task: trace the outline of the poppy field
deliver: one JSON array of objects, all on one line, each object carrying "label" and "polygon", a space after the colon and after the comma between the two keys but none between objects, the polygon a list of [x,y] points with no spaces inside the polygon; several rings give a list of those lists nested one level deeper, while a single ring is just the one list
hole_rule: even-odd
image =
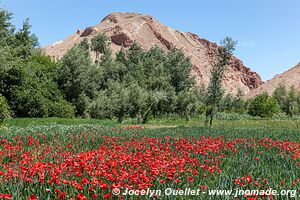
[{"label": "poppy field", "polygon": [[[130,190],[164,189],[169,188],[180,189],[191,188],[203,191],[200,196],[193,197],[181,196],[155,196],[151,199],[275,199],[280,198],[272,195],[261,195],[257,196],[241,195],[236,198],[225,196],[213,197],[204,192],[212,189],[227,190],[241,189],[254,190],[266,190],[270,188],[278,190],[288,189],[300,191],[300,147],[299,130],[263,129],[211,129],[196,127],[187,127],[152,129],[145,129],[139,126],[132,126],[121,128],[106,128],[94,125],[53,125],[22,128],[11,128],[1,132],[0,139],[0,199],[76,199],[80,200],[89,199],[150,199],[146,196],[134,196],[114,195],[112,191],[116,188],[121,191]],[[287,195],[284,199],[290,199]]]}]

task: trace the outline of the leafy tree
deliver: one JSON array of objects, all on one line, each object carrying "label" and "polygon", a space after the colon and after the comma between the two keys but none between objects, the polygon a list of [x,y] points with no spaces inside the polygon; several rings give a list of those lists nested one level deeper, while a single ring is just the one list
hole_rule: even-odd
[{"label": "leafy tree", "polygon": [[223,98],[222,99],[219,104],[218,109],[221,112],[226,112],[241,113],[239,114],[246,112],[245,106],[243,105],[245,104],[243,98],[242,100],[243,94],[241,90],[238,90],[238,92],[235,97],[231,94],[230,93],[228,94]]},{"label": "leafy tree", "polygon": [[15,52],[15,56],[20,58],[25,59],[29,58],[34,50],[34,48],[38,46],[38,40],[36,36],[30,32],[31,24],[30,26],[29,19],[27,19],[23,22],[23,26],[20,30],[15,33],[14,37],[14,42],[13,44]]},{"label": "leafy tree", "polygon": [[16,32],[14,27],[11,23],[11,13],[5,10],[0,8],[0,93],[5,96],[10,103],[11,97],[11,93],[12,87],[20,83],[20,74],[18,69],[17,71],[18,65],[19,65],[27,61],[32,55],[35,51],[34,47],[38,46],[37,45],[37,40],[34,34],[31,34],[30,29],[29,21],[27,19],[23,24],[23,28]]},{"label": "leafy tree", "polygon": [[275,98],[274,97],[270,97],[267,93],[263,93],[257,96],[252,100],[250,102],[248,113],[253,116],[256,116],[264,118],[269,118],[276,114],[280,112],[280,108]]},{"label": "leafy tree", "polygon": [[[74,113],[74,109],[72,105],[63,99],[62,93],[60,91],[56,82],[57,76],[56,69],[56,63],[52,61],[51,57],[46,56],[39,52],[35,52],[28,61],[17,67],[13,68],[15,71],[9,71],[10,77],[14,78],[16,73],[18,76],[14,79],[19,80],[14,84],[10,84],[10,103],[13,109],[16,116],[23,117],[51,117],[72,116]],[[56,110],[59,110],[53,105],[60,105],[60,113]],[[66,114],[62,114],[63,111]]]},{"label": "leafy tree", "polygon": [[150,96],[149,92],[141,87],[140,86],[137,82],[133,82],[128,86],[129,92],[129,100],[130,104],[129,111],[129,116],[132,117],[136,117],[139,123],[140,123],[143,121],[147,121],[147,119],[143,119],[143,114],[146,109],[149,108],[148,104],[148,100]]},{"label": "leafy tree", "polygon": [[75,115],[75,107],[70,103],[65,100],[62,95],[54,98],[51,103],[49,109],[49,117],[53,117],[68,118],[73,118]]},{"label": "leafy tree", "polygon": [[99,61],[99,58],[100,54],[105,54],[108,49],[108,44],[109,46],[107,35],[106,37],[105,33],[99,33],[99,34],[92,38],[91,41],[91,50],[95,52],[96,54],[96,61]]},{"label": "leafy tree", "polygon": [[117,82],[110,82],[107,91],[107,96],[109,97],[111,106],[112,108],[112,115],[117,117],[119,123],[121,123],[126,115],[127,115],[128,110],[130,105],[129,100],[129,90],[121,84]]},{"label": "leafy tree", "polygon": [[95,79],[95,74],[97,74],[97,68],[93,64],[90,56],[88,50],[80,45],[76,45],[68,51],[60,61],[58,71],[58,83],[67,101],[68,101],[74,104],[76,108],[76,114],[79,116],[83,116],[86,109],[91,99],[95,97],[97,90],[97,83]]},{"label": "leafy tree", "polygon": [[110,118],[117,117],[119,123],[121,123],[128,112],[130,104],[129,103],[129,90],[126,88],[121,84],[117,82],[110,82],[108,85],[108,89],[99,93],[98,97],[92,102],[90,107],[89,110],[90,116],[94,118]]},{"label": "leafy tree", "polygon": [[165,92],[163,91],[150,91],[144,94],[148,95],[146,97],[146,101],[144,105],[140,111],[139,112],[137,116],[139,124],[140,123],[146,123],[148,120],[150,115],[151,115],[153,108],[157,106],[160,102],[165,101],[167,98],[167,96]]},{"label": "leafy tree", "polygon": [[121,82],[123,79],[125,74],[126,68],[126,67],[123,63],[117,62],[114,59],[112,55],[112,51],[109,49],[107,49],[105,53],[102,55],[101,60],[99,64],[99,67],[102,71],[102,81],[101,88],[104,89],[105,89],[109,86],[107,85],[109,81],[116,81]]},{"label": "leafy tree", "polygon": [[[137,117],[139,123],[145,123],[152,116],[163,115],[177,111],[183,113],[187,117],[194,109],[195,105],[191,106],[195,99],[192,94],[194,83],[193,77],[190,77],[191,64],[189,59],[185,57],[182,51],[176,50],[167,53],[158,47],[154,47],[147,51],[142,50],[140,46],[135,43],[127,50],[122,49],[117,53],[115,59],[112,55],[112,51],[109,47],[107,37],[103,34],[99,34],[92,39],[91,46],[91,50],[95,52],[97,56],[95,65],[93,65],[89,58],[89,50],[87,42],[76,46],[65,55],[60,62],[58,73],[58,83],[64,94],[65,98],[76,106],[77,115],[83,116],[87,114],[94,118],[117,118],[120,123],[125,116]],[[179,94],[182,102],[177,101]],[[185,94],[189,96],[184,97]],[[177,106],[181,108],[176,109]]]},{"label": "leafy tree", "polygon": [[196,94],[192,91],[182,91],[178,94],[177,107],[177,112],[181,115],[179,116],[185,117],[187,121],[189,120],[191,115],[197,108],[197,98]]},{"label": "leafy tree", "polygon": [[288,94],[287,108],[287,112],[286,113],[291,116],[295,115],[299,113],[298,106],[298,100],[297,102],[299,95],[299,94],[297,90],[296,90],[294,86],[292,86],[289,91]]},{"label": "leafy tree", "polygon": [[175,89],[176,93],[180,93],[178,92],[188,89],[186,88],[190,88],[195,85],[194,77],[191,77],[190,72],[192,68],[192,65],[190,59],[185,56],[183,52],[184,51],[173,49],[172,50],[168,52],[167,56],[166,61],[164,64],[167,71],[170,76],[171,80],[170,81],[172,85]]},{"label": "leafy tree", "polygon": [[234,50],[237,43],[236,41],[233,41],[229,36],[221,41],[221,47],[218,48],[216,54],[216,60],[214,64],[212,65],[210,81],[207,88],[207,94],[206,105],[207,109],[206,114],[206,124],[208,124],[208,119],[209,121],[209,125],[212,126],[213,120],[214,115],[217,107],[222,98],[224,91],[222,87],[222,80],[224,72],[230,60]]},{"label": "leafy tree", "polygon": [[105,90],[99,92],[97,97],[89,104],[88,111],[89,116],[93,118],[99,119],[103,119],[108,118],[106,119],[111,119],[113,118],[112,113],[112,107],[110,103],[110,99]]},{"label": "leafy tree", "polygon": [[281,84],[274,90],[273,95],[273,96],[277,101],[282,111],[286,113],[287,115],[292,116],[300,113],[298,100],[299,98],[299,94],[296,90],[294,86],[293,86],[288,89],[282,84]]},{"label": "leafy tree", "polygon": [[279,105],[282,111],[287,112],[287,105],[288,99],[287,90],[284,84],[279,84],[277,88],[275,89],[273,93],[273,97],[275,98]]},{"label": "leafy tree", "polygon": [[2,45],[6,42],[5,39],[10,36],[14,32],[14,28],[12,24],[11,25],[12,14],[6,10],[2,8],[0,8],[0,36],[2,44]]},{"label": "leafy tree", "polygon": [[7,101],[4,96],[0,95],[0,126],[6,118],[10,117],[10,109],[8,104]]}]

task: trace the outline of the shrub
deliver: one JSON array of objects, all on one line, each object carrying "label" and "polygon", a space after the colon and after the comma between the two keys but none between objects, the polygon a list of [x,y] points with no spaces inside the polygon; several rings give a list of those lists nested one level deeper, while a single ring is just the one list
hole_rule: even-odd
[{"label": "shrub", "polygon": [[258,116],[264,118],[269,118],[276,114],[280,112],[280,108],[275,98],[274,97],[270,97],[267,93],[262,93],[254,98],[250,103],[248,113],[253,116]]},{"label": "shrub", "polygon": [[99,92],[98,97],[89,105],[88,112],[91,118],[102,119],[107,118],[111,118],[112,108],[110,104],[110,100],[105,91],[101,91],[103,92]]},{"label": "shrub", "polygon": [[50,116],[52,117],[69,118],[73,118],[75,115],[75,106],[73,106],[73,105],[62,98],[61,98],[56,101],[53,102],[50,109]]}]

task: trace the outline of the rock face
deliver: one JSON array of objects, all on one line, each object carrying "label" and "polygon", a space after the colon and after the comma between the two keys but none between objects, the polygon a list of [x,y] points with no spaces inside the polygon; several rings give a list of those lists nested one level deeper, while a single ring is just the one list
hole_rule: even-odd
[{"label": "rock face", "polygon": [[255,96],[264,92],[266,92],[271,95],[277,87],[281,84],[286,85],[284,86],[289,87],[294,86],[299,92],[300,90],[300,64],[299,62],[296,66],[281,74],[277,75],[273,78],[260,86],[254,90],[248,93],[245,97],[248,99],[255,97]]},{"label": "rock face", "polygon": [[[213,43],[198,36],[192,33],[175,30],[160,23],[151,16],[133,13],[112,13],[106,17],[96,26],[87,28],[82,32],[78,33],[78,32],[65,39],[64,41],[45,47],[44,50],[47,54],[57,59],[61,58],[70,48],[81,41],[85,38],[90,39],[99,32],[104,32],[110,38],[112,51],[116,52],[123,47],[128,48],[132,43],[137,42],[143,49],[148,50],[152,47],[158,46],[166,50],[169,50],[173,48],[182,49],[186,56],[190,57],[193,67],[191,74],[196,77],[197,84],[202,85],[202,84],[207,85],[210,77],[211,62],[214,58],[214,51],[218,48],[217,44]],[[231,62],[230,66],[227,70],[224,78],[226,91],[235,94],[239,89],[245,93],[245,94],[261,85],[263,83],[259,75],[243,65],[242,61],[233,56]]]}]

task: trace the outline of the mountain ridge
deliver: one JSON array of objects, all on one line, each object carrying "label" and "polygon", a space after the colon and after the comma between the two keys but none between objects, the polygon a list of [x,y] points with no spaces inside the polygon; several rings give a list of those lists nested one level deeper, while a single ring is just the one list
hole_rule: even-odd
[{"label": "mountain ridge", "polygon": [[[74,34],[63,40],[43,48],[47,54],[57,59],[61,58],[68,50],[85,38],[91,39],[96,34],[103,31],[109,38],[111,42],[110,46],[115,53],[122,48],[127,48],[135,42],[139,44],[143,49],[148,50],[154,46],[158,46],[166,50],[169,50],[173,48],[182,49],[185,55],[191,58],[193,66],[191,73],[196,79],[197,85],[207,85],[210,76],[211,62],[214,58],[213,52],[218,46],[217,44],[200,37],[194,33],[178,31],[162,24],[153,17],[149,15],[145,15],[136,13],[123,13],[115,12],[108,15],[101,20],[99,24],[87,28],[83,30],[77,30]],[[240,90],[246,94],[260,86],[263,82],[258,74],[245,66],[241,60],[233,56],[230,62],[230,66],[226,71],[224,78],[226,92],[235,94]]]},{"label": "mountain ridge", "polygon": [[295,66],[280,74],[275,75],[273,78],[267,81],[254,90],[253,90],[246,95],[246,99],[250,99],[261,93],[266,92],[270,95],[272,95],[272,94],[277,87],[281,84],[286,85],[284,86],[289,87],[294,86],[296,90],[300,91],[300,61],[299,63],[295,65]]}]

